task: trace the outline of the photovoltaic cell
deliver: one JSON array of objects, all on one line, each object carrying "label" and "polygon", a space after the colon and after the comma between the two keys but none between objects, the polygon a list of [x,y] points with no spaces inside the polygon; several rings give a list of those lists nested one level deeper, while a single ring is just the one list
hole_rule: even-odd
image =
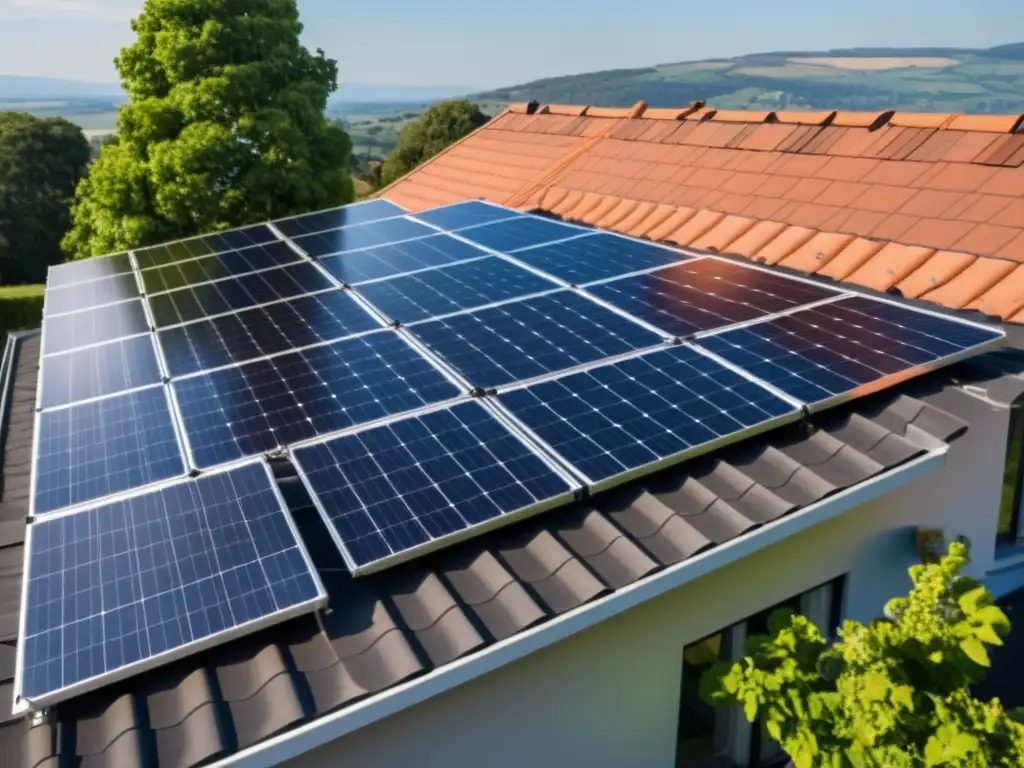
[{"label": "photovoltaic cell", "polygon": [[176,377],[341,338],[381,327],[381,323],[341,289],[304,296],[211,319],[165,329],[157,332],[170,376]]},{"label": "photovoltaic cell", "polygon": [[657,271],[590,286],[585,290],[600,299],[672,335],[683,336],[756,319],[803,305],[837,296],[838,292],[832,289],[761,270],[748,268],[715,259],[696,259]]},{"label": "photovoltaic cell", "polygon": [[147,297],[156,327],[160,328],[201,319],[312,292],[330,289],[335,285],[311,263],[301,263],[285,267],[240,276],[211,283],[205,283]]},{"label": "photovoltaic cell", "polygon": [[400,206],[383,199],[376,199],[367,202],[334,209],[327,211],[307,214],[274,222],[274,226],[286,236],[291,237],[338,228],[364,224],[388,218],[400,216],[406,212]]},{"label": "photovoltaic cell", "polygon": [[409,331],[446,362],[473,386],[488,388],[523,380],[657,344],[662,340],[660,336],[574,292],[563,291],[409,326]]},{"label": "photovoltaic cell", "polygon": [[136,298],[140,296],[134,273],[125,273],[100,278],[63,287],[48,289],[45,294],[45,314],[52,315],[78,311]]},{"label": "photovoltaic cell", "polygon": [[151,335],[146,334],[44,358],[40,407],[45,409],[153,384],[161,382],[161,375]]},{"label": "photovoltaic cell", "polygon": [[43,352],[47,355],[80,347],[114,340],[150,331],[141,299],[61,315],[46,317],[43,323]]},{"label": "photovoltaic cell", "polygon": [[356,291],[388,317],[403,324],[558,288],[558,284],[496,256],[361,285]]},{"label": "photovoltaic cell", "polygon": [[517,217],[521,215],[516,211],[477,201],[468,201],[414,214],[416,219],[446,230],[455,230],[463,228]]},{"label": "photovoltaic cell", "polygon": [[174,381],[172,384],[196,466],[203,468],[276,449],[290,444],[458,396],[460,391],[395,332],[386,330],[321,346]]},{"label": "photovoltaic cell", "polygon": [[206,646],[314,609],[326,599],[276,492],[267,467],[261,462],[178,482],[153,491],[70,514],[39,520],[32,524],[26,581],[25,632],[19,645],[23,654],[19,693],[33,702],[56,701],[179,656],[202,643]]},{"label": "photovoltaic cell", "polygon": [[447,409],[397,421],[295,450],[293,455],[305,483],[353,571],[375,566],[420,547],[439,545],[476,526],[569,502],[575,489],[478,402],[466,402]]},{"label": "photovoltaic cell", "polygon": [[518,260],[568,283],[578,285],[642,270],[671,264],[691,257],[681,252],[641,241],[628,239],[605,233],[596,233],[555,244],[538,246],[515,252],[514,256]]},{"label": "photovoltaic cell", "polygon": [[303,258],[285,243],[277,241],[234,251],[229,251],[192,260],[178,262],[161,267],[143,270],[141,274],[145,291],[151,294],[247,273],[302,262]]},{"label": "photovoltaic cell", "polygon": [[33,513],[42,514],[181,475],[185,470],[164,387],[158,386],[41,413],[38,418],[36,457],[32,467],[35,476]]},{"label": "photovoltaic cell", "polygon": [[264,243],[274,242],[279,239],[270,228],[261,224],[240,229],[216,233],[137,250],[133,251],[140,270],[184,260],[226,251],[235,250]]},{"label": "photovoltaic cell", "polygon": [[108,256],[79,260],[52,266],[48,270],[47,287],[51,289],[115,275],[131,273],[133,269],[129,255],[125,253]]},{"label": "photovoltaic cell", "polygon": [[578,227],[570,226],[537,216],[524,215],[516,218],[461,230],[456,233],[461,237],[495,251],[507,253],[553,241],[585,234],[587,230]]},{"label": "photovoltaic cell", "polygon": [[970,350],[979,350],[1004,338],[1004,333],[998,328],[987,329],[865,297],[847,298],[701,339],[699,344],[802,402],[813,404],[844,394],[855,396],[876,390],[888,377],[913,375]]},{"label": "photovoltaic cell", "polygon": [[329,255],[395,243],[436,234],[436,230],[418,222],[405,218],[392,218],[360,225],[330,230],[318,233],[292,238],[293,242],[309,255],[316,258]]},{"label": "photovoltaic cell", "polygon": [[340,281],[352,285],[420,270],[487,256],[486,252],[443,233],[408,241],[339,255],[323,257],[318,262]]},{"label": "photovoltaic cell", "polygon": [[674,347],[499,394],[499,402],[596,486],[647,473],[682,458],[720,445],[723,438],[741,438],[749,430],[799,412],[793,406],[764,388],[684,345]]}]

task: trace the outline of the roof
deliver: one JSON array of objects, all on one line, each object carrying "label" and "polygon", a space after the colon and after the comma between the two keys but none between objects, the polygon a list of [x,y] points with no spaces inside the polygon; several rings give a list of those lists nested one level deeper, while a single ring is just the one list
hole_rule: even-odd
[{"label": "roof", "polygon": [[[813,417],[813,426],[794,424],[558,510],[510,526],[373,576],[351,579],[287,462],[274,467],[333,603],[346,609],[293,620],[61,704],[42,723],[0,717],[0,752],[9,766],[57,766],[65,761],[93,768],[129,768],[134,765],[194,766],[225,756],[484,650],[490,646],[609,595],[801,509],[905,465],[963,434],[969,425],[959,416],[929,404],[927,394],[958,386],[942,370],[901,390],[883,393]],[[0,516],[0,702],[10,702],[21,586],[24,530],[39,350],[38,335],[18,340],[9,397]],[[992,371],[975,361],[971,382],[1001,382],[997,392],[1011,392],[1012,364],[997,357]]]},{"label": "roof", "polygon": [[384,190],[382,195],[414,211],[471,198],[483,198],[512,207],[546,211],[562,218],[690,248],[726,253],[939,304],[950,309],[975,310],[1016,324],[1024,321],[1024,115],[997,116],[899,113],[726,111],[707,108],[649,109],[641,102],[629,109],[544,105],[531,114],[528,105],[516,105]]}]

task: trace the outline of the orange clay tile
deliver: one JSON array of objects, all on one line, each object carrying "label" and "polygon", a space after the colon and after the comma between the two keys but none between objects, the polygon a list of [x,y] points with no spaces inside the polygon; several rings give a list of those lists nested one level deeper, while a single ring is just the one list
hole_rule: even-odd
[{"label": "orange clay tile", "polygon": [[712,119],[718,122],[749,123],[761,123],[766,122],[769,118],[774,116],[772,112],[761,111],[719,110],[714,115]]},{"label": "orange clay tile", "polygon": [[906,161],[890,161],[882,160],[860,180],[865,183],[880,184],[901,187],[913,185],[929,170],[929,166],[925,164]]},{"label": "orange clay tile", "polygon": [[562,216],[577,207],[583,198],[585,193],[578,190],[569,190],[566,195],[562,196],[554,205],[546,205],[547,209],[561,216]]},{"label": "orange clay tile", "polygon": [[938,288],[922,295],[922,298],[953,309],[960,309],[976,298],[980,296],[997,284],[1016,268],[1015,264],[1005,260],[981,257],[976,260],[953,280]]},{"label": "orange clay tile", "polygon": [[995,255],[1001,258],[1008,259],[1018,262],[1024,262],[1024,234],[1021,234],[1009,243],[1001,248]]},{"label": "orange clay tile", "polygon": [[998,195],[990,195],[978,193],[972,193],[964,196],[964,200],[967,204],[961,211],[959,206],[955,206],[947,213],[951,217],[971,222],[982,223],[990,221],[1013,202],[1014,198]]},{"label": "orange clay tile", "polygon": [[951,163],[955,162],[966,163],[974,162],[979,156],[991,148],[1000,135],[992,133],[972,132],[964,132],[961,136],[946,152],[941,158],[942,161]]},{"label": "orange clay tile", "polygon": [[1024,227],[1024,198],[1020,198],[1013,201],[1001,211],[989,219],[989,223],[1002,226],[1019,227]]},{"label": "orange clay tile", "polygon": [[873,185],[859,197],[850,207],[860,210],[887,214],[898,211],[912,199],[917,190],[900,187],[883,185]]},{"label": "orange clay tile", "polygon": [[788,226],[751,257],[755,262],[771,265],[777,264],[814,237],[815,231],[799,226]]},{"label": "orange clay tile", "polygon": [[891,241],[901,240],[904,234],[919,221],[916,217],[908,216],[904,214],[895,213],[889,215],[872,230],[871,236],[877,239]]},{"label": "orange clay tile", "polygon": [[787,201],[776,198],[757,195],[751,203],[741,212],[745,215],[764,220],[773,218],[777,212],[788,205]]},{"label": "orange clay tile", "polygon": [[922,245],[938,249],[948,249],[968,234],[976,226],[969,222],[952,221],[941,219],[922,218],[899,236],[890,239],[909,243]]},{"label": "orange clay tile", "polygon": [[724,252],[744,256],[748,258],[753,258],[769,243],[788,227],[787,223],[776,221],[756,221],[745,233],[731,242]]},{"label": "orange clay tile", "polygon": [[798,126],[779,123],[756,125],[753,130],[747,134],[737,146],[740,149],[752,151],[774,151],[797,130]]},{"label": "orange clay tile", "polygon": [[1011,133],[1019,126],[1024,115],[959,115],[953,119],[948,126],[948,130],[973,131],[981,131],[997,133]]},{"label": "orange clay tile", "polygon": [[846,129],[842,136],[829,147],[828,154],[841,157],[873,157],[882,148],[888,145],[903,129],[884,127],[877,131],[871,132],[866,129]]},{"label": "orange clay tile", "polygon": [[659,224],[651,228],[646,232],[645,237],[654,241],[661,241],[665,239],[691,219],[696,216],[697,212],[695,209],[686,207],[677,207],[672,214]]},{"label": "orange clay tile", "polygon": [[[927,140],[913,147],[911,151],[901,153],[899,157],[893,159],[904,159],[919,162],[939,162],[959,140],[958,135],[944,131],[936,131]],[[911,150],[911,146],[906,149]]]},{"label": "orange clay tile", "polygon": [[715,208],[720,211],[729,214],[738,214],[743,212],[756,198],[752,195],[744,195],[733,193],[727,193],[715,202]]},{"label": "orange clay tile", "polygon": [[1024,168],[998,169],[993,176],[980,187],[977,191],[984,194],[996,194],[1017,197],[1024,196]]},{"label": "orange clay tile", "polygon": [[681,120],[687,114],[688,110],[684,109],[650,108],[643,112],[643,119],[660,120],[670,120],[674,121]]},{"label": "orange clay tile", "polygon": [[944,217],[947,211],[963,198],[961,193],[933,190],[918,190],[904,205],[899,208],[898,212],[914,216],[929,217]]},{"label": "orange clay tile", "polygon": [[1009,165],[1016,154],[1024,145],[1024,133],[1016,133],[1001,138],[985,153],[976,158],[976,162],[988,165]]},{"label": "orange clay tile", "polygon": [[813,236],[802,245],[777,263],[781,266],[809,273],[818,272],[849,244],[854,239],[853,235],[825,232],[819,232]]},{"label": "orange clay tile", "polygon": [[658,226],[676,212],[675,206],[642,202],[630,214],[615,225],[615,230],[637,237],[645,237],[649,231]]},{"label": "orange clay tile", "polygon": [[921,266],[935,253],[934,249],[902,245],[897,243],[888,243],[853,272],[846,277],[846,281],[879,291],[885,291],[895,285]]},{"label": "orange clay tile", "polygon": [[1017,314],[1024,306],[1024,265],[1019,265],[1007,276],[987,291],[966,305],[966,309],[975,309],[989,315],[1007,319]]},{"label": "orange clay tile", "polygon": [[683,246],[689,245],[693,241],[713,228],[724,218],[724,213],[708,210],[698,210],[695,215],[674,231],[660,238]]},{"label": "orange clay tile", "polygon": [[816,198],[814,202],[824,205],[838,206],[843,207],[853,205],[855,201],[871,189],[870,185],[852,182],[835,181],[830,183]]},{"label": "orange clay tile", "polygon": [[743,235],[757,223],[754,219],[733,215],[726,215],[712,228],[689,243],[689,247],[704,250],[726,251],[729,244]]},{"label": "orange clay tile", "polygon": [[997,173],[996,169],[979,165],[960,163],[952,163],[921,185],[933,189],[967,192],[974,192]]},{"label": "orange clay tile", "polygon": [[543,106],[538,109],[538,113],[545,114],[578,117],[584,115],[588,108],[584,105],[553,105],[549,104]]},{"label": "orange clay tile", "polygon": [[848,127],[856,127],[867,128],[876,125],[884,125],[891,117],[895,113],[891,112],[850,112],[838,111],[833,121],[833,125]]},{"label": "orange clay tile", "polygon": [[902,127],[934,129],[940,129],[950,124],[959,115],[951,114],[896,112],[890,120],[891,125]]},{"label": "orange clay tile", "polygon": [[816,203],[804,203],[790,213],[780,212],[780,218],[784,218],[788,223],[811,228],[817,230],[823,228],[826,222],[833,218],[844,209],[834,206],[820,205]]},{"label": "orange clay tile", "polygon": [[590,117],[611,118],[628,118],[633,108],[607,108],[588,106],[584,114]]},{"label": "orange clay tile", "polygon": [[[601,198],[598,203],[585,212],[580,215],[573,215],[572,218],[592,226],[598,226],[598,222],[607,217],[617,206],[626,201],[622,198],[609,195],[601,196]],[[631,201],[631,207],[635,207],[636,201]]]},{"label": "orange clay tile", "polygon": [[1007,245],[1023,232],[1021,228],[997,226],[992,224],[980,224],[971,229],[966,235],[955,243],[953,247],[955,250],[984,255],[992,255],[998,252],[1003,246]]},{"label": "orange clay tile", "polygon": [[895,285],[901,295],[907,298],[917,298],[928,292],[946,284],[974,263],[980,257],[970,254],[947,251],[938,251],[924,262],[921,266]]},{"label": "orange clay tile", "polygon": [[816,178],[840,181],[849,181],[856,182],[860,181],[878,165],[880,161],[871,159],[835,157],[830,157],[824,165],[812,174]]},{"label": "orange clay tile", "polygon": [[550,187],[543,191],[539,199],[538,206],[546,210],[555,210],[559,205],[569,195],[574,193],[563,187]]},{"label": "orange clay tile", "polygon": [[838,280],[843,280],[863,265],[883,247],[884,243],[863,238],[854,238],[822,268],[816,273],[820,275]]},{"label": "orange clay tile", "polygon": [[817,126],[824,125],[832,121],[837,113],[833,111],[803,112],[798,111],[775,111],[776,120],[780,123]]},{"label": "orange clay tile", "polygon": [[577,220],[583,220],[585,216],[596,209],[608,200],[607,196],[594,192],[586,192],[576,205],[571,209],[565,212],[563,216]]}]

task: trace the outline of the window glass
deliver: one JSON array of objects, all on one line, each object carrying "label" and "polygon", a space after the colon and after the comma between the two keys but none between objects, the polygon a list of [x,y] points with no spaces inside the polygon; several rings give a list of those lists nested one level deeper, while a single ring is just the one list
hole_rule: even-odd
[{"label": "window glass", "polygon": [[1019,534],[1019,527],[1021,496],[1022,445],[1024,447],[1024,419],[1021,408],[1015,408],[1011,410],[1008,440],[997,531],[998,538],[1001,542],[1008,543],[1017,539]]}]

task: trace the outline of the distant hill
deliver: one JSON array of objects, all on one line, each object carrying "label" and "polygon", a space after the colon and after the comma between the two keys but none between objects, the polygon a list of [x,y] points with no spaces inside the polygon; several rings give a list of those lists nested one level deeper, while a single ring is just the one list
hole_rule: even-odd
[{"label": "distant hill", "polygon": [[123,97],[123,92],[119,83],[93,83],[52,78],[6,75],[0,74],[0,99],[11,100],[26,100],[79,99],[86,98],[109,97],[118,99]]},{"label": "distant hill", "polygon": [[428,103],[465,95],[473,91],[474,87],[460,86],[417,86],[382,84],[371,84],[340,82],[338,91],[331,97],[331,102],[344,103]]},{"label": "distant hill", "polygon": [[1024,42],[983,49],[934,48],[863,48],[820,51],[786,51],[557,77],[479,93],[474,98],[521,103],[534,99],[542,103],[595,104],[606,106],[629,106],[641,99],[653,107],[679,107],[703,99],[721,108],[776,109],[894,109],[910,111],[993,113],[1024,112]]}]

